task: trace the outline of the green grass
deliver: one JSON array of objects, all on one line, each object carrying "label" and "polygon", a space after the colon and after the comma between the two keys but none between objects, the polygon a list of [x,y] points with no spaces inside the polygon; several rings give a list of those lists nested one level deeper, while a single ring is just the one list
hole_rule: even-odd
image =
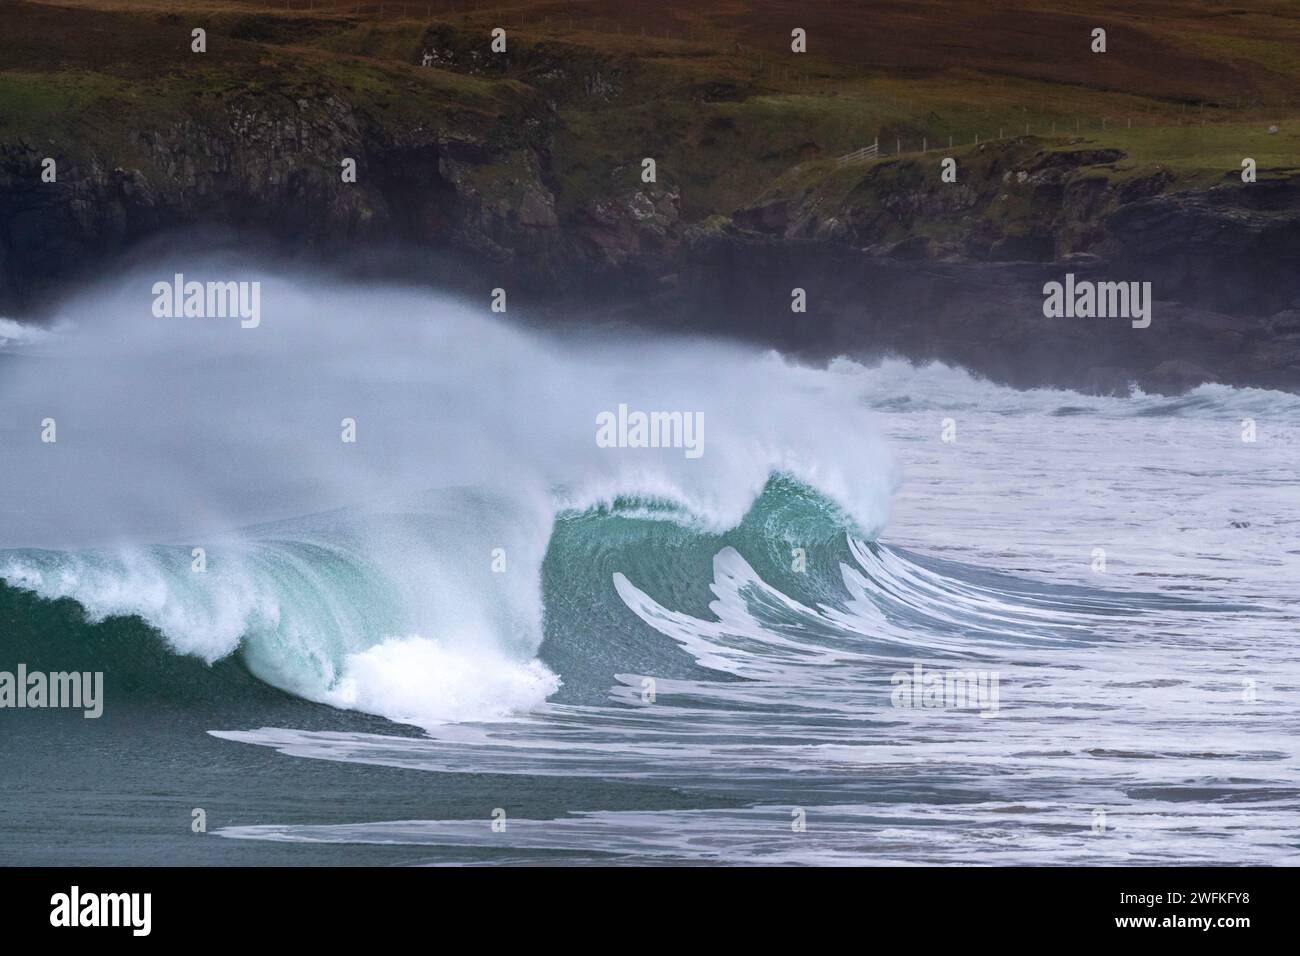
[{"label": "green grass", "polygon": [[9,141],[21,139],[82,164],[106,155],[114,157],[114,165],[136,166],[148,171],[148,161],[131,138],[136,131],[203,114],[202,105],[185,102],[185,95],[166,83],[142,84],[99,73],[77,71],[55,74],[0,72],[0,136]]},{"label": "green grass", "polygon": [[[855,205],[880,201],[884,189],[911,189],[908,166],[890,160],[840,167],[833,159],[876,140],[888,155],[901,143],[905,161],[914,161],[924,141],[933,160],[949,154],[978,165],[974,142],[1032,134],[1032,150],[1066,148],[1072,139],[1125,151],[1123,160],[1088,172],[1118,182],[1166,169],[1172,176],[1167,188],[1205,188],[1239,171],[1244,155],[1257,159],[1261,178],[1296,174],[1300,155],[1300,122],[1262,109],[1197,108],[1136,92],[1109,91],[1051,78],[982,73],[961,66],[903,70],[858,67],[843,59],[793,58],[768,45],[732,49],[726,32],[695,8],[673,8],[674,37],[656,36],[655,9],[639,8],[650,35],[607,29],[625,14],[616,7],[510,8],[512,70],[488,75],[415,65],[428,22],[353,18],[350,4],[314,14],[203,4],[211,53],[195,57],[187,49],[188,17],[122,2],[93,4],[95,13],[15,2],[9,8],[32,16],[25,30],[0,38],[0,134],[53,142],[72,155],[123,165],[147,163],[132,144],[136,132],[189,119],[221,125],[230,97],[256,97],[270,114],[291,115],[296,101],[346,103],[357,117],[395,132],[417,128],[487,135],[502,152],[499,174],[479,171],[481,189],[508,197],[519,172],[511,166],[528,137],[547,146],[560,215],[639,188],[642,157],[656,158],[659,186],[677,186],[687,219],[725,216],[763,199],[813,197],[818,203]],[[1195,18],[1181,8],[1165,20],[1144,25],[1180,48],[1198,51],[1212,64],[1300,74],[1300,50],[1272,5],[1259,3],[1247,17]],[[444,9],[437,19],[460,50],[482,47],[499,11]],[[604,32],[565,22],[584,8],[607,19]],[[1028,214],[1009,200],[996,213],[1013,221]],[[588,89],[598,74],[613,92],[594,95]],[[776,16],[771,2],[753,16]],[[1266,134],[1270,121],[1283,127],[1278,135]],[[1226,87],[1216,100],[1236,103]]]},{"label": "green grass", "polygon": [[1140,168],[1161,167],[1172,171],[1182,187],[1212,185],[1230,174],[1240,174],[1242,159],[1248,157],[1256,160],[1260,179],[1300,173],[1300,123],[1294,122],[1281,126],[1277,134],[1269,134],[1264,123],[1215,125],[1154,128],[1112,129],[1103,134],[1089,133],[1088,139],[1102,145],[1115,147],[1126,151],[1124,166]]}]

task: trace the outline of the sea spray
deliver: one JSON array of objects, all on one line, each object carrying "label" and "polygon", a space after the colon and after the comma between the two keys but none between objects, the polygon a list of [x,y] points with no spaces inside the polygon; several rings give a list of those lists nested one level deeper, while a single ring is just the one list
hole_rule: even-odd
[{"label": "sea spray", "polygon": [[[788,475],[835,501],[862,535],[884,526],[897,474],[847,376],[791,363],[772,353],[692,339],[565,342],[512,326],[474,306],[414,288],[367,288],[265,275],[226,263],[188,263],[127,276],[64,305],[68,323],[44,342],[40,364],[19,361],[0,378],[0,426],[7,439],[8,490],[0,512],[0,577],[45,597],[77,599],[92,619],[135,614],[157,629],[174,650],[213,661],[238,650],[257,677],[304,697],[400,717],[467,719],[475,707],[442,706],[452,692],[436,671],[458,668],[496,686],[507,709],[532,707],[555,688],[554,675],[530,668],[543,638],[542,564],[556,517],[631,501],[671,503],[680,521],[721,532],[738,524],[774,474]],[[245,275],[261,289],[258,333],[243,335],[238,323],[158,321],[142,277],[159,274]],[[688,410],[709,421],[708,454],[695,458],[677,448],[600,448],[591,436],[597,413],[617,407]],[[59,443],[42,446],[31,422],[59,421]],[[399,656],[423,688],[393,687]],[[482,714],[502,712],[484,697]]]}]

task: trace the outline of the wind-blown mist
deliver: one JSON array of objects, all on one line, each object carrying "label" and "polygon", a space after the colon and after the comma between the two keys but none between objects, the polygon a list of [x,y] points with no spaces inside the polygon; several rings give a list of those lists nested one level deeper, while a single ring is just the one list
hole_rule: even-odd
[{"label": "wind-blown mist", "polygon": [[[67,659],[104,664],[107,720],[128,736],[84,730],[108,804],[159,781],[191,768],[177,805],[213,783],[206,761],[235,760],[250,745],[294,755],[253,779],[228,774],[219,798],[241,816],[214,829],[250,854],[282,843],[326,861],[363,859],[367,847],[409,848],[409,862],[483,860],[482,852],[586,861],[1010,863],[1295,862],[1300,795],[1295,785],[1296,598],[1300,398],[1268,391],[1206,385],[1180,398],[1008,390],[949,367],[839,360],[819,371],[721,343],[522,331],[486,309],[423,292],[264,277],[259,329],[228,319],[154,319],[149,288],[172,268],[126,278],[69,304],[53,331],[0,322],[0,574],[1,650],[31,665],[67,646]],[[703,414],[703,451],[600,447],[596,416],[619,408]],[[44,859],[69,826],[48,805],[86,785],[82,764],[17,797],[27,859]],[[921,675],[970,675],[997,694],[977,701],[897,694]],[[314,790],[323,779],[352,782],[352,798],[287,821],[283,794]],[[65,748],[66,726],[39,719],[4,759]],[[186,265],[187,278],[250,277],[235,268]],[[902,484],[872,428],[877,422],[908,475]],[[240,661],[258,678],[334,711],[281,697],[244,674]],[[100,627],[40,598],[72,597]],[[491,807],[511,808],[507,832],[484,825]],[[376,797],[404,786],[413,799],[381,806]],[[341,442],[342,419],[356,419],[357,443]],[[420,725],[418,737],[364,714]],[[45,418],[57,420],[57,443],[39,440]],[[183,852],[209,854],[212,841],[184,841]]]},{"label": "wind-blown mist", "polygon": [[[93,619],[135,613],[157,628],[177,650],[216,660],[240,646],[257,676],[303,696],[405,719],[438,720],[502,714],[534,705],[557,688],[559,679],[532,658],[543,638],[540,570],[557,513],[658,505],[700,529],[722,530],[738,524],[773,474],[786,474],[826,494],[869,536],[883,524],[895,477],[846,376],[788,365],[777,357],[696,340],[559,343],[511,325],[488,309],[411,288],[358,289],[326,282],[239,274],[262,282],[260,327],[243,329],[238,318],[157,318],[151,313],[151,284],[172,279],[170,268],[128,276],[67,304],[57,331],[34,339],[32,352],[0,378],[4,458],[0,575],[45,597],[74,597]],[[596,417],[623,404],[635,410],[703,413],[703,455],[692,459],[680,448],[603,448],[596,445]],[[229,279],[230,269],[189,266],[187,279]],[[341,441],[343,419],[356,420],[356,443]],[[40,441],[45,419],[56,421],[57,442]],[[191,570],[195,547],[206,550],[207,570]]]}]

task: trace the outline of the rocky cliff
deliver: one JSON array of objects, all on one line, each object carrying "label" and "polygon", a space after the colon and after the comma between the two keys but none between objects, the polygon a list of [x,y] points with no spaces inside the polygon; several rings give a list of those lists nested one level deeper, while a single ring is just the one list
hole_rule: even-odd
[{"label": "rocky cliff", "polygon": [[[225,59],[197,62],[178,42],[189,22],[165,15],[147,19],[148,34],[174,44],[178,75],[135,77],[112,56],[93,82],[39,61],[10,63],[0,93],[0,312],[37,313],[63,290],[146,239],[212,226],[320,261],[353,262],[376,249],[436,252],[436,266],[418,257],[421,278],[475,292],[506,285],[528,307],[587,318],[618,317],[745,336],[810,355],[895,353],[954,361],[1014,384],[1052,383],[1105,390],[1137,382],[1172,392],[1207,379],[1300,389],[1300,173],[1268,169],[1251,185],[1227,168],[1217,182],[1195,182],[1092,137],[1012,137],[977,146],[841,164],[824,157],[821,143],[801,138],[757,156],[726,143],[747,133],[726,109],[760,93],[704,71],[658,64],[635,54],[546,40],[516,42],[504,56],[490,53],[478,32],[442,24],[362,35],[352,27],[343,53],[312,44],[330,24],[249,16],[217,20],[209,40]],[[1133,329],[1121,320],[1043,318],[1043,285],[1068,273],[1108,281],[1150,281],[1155,302],[1151,328]],[[42,8],[16,24],[30,38],[58,28],[60,15]],[[660,155],[656,181],[642,181],[641,153]],[[942,181],[939,161],[956,159],[956,182]],[[790,311],[794,288],[806,290],[807,312]],[[57,181],[41,180],[46,157],[57,162]],[[343,160],[356,160],[356,182],[343,181]]]}]

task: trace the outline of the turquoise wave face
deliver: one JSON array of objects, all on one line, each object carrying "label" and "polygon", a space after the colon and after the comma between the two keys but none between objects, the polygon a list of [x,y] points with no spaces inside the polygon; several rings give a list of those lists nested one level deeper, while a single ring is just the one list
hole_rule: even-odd
[{"label": "turquoise wave face", "polygon": [[[197,572],[192,550],[181,546],[78,552],[19,550],[0,553],[0,571],[10,584],[0,593],[0,610],[26,622],[22,632],[4,644],[5,655],[32,665],[85,658],[136,693],[181,699],[246,687],[253,678],[307,699],[347,705],[337,694],[349,674],[349,660],[389,640],[417,635],[447,642],[447,630],[468,621],[489,622],[492,645],[518,650],[484,662],[484,669],[525,667],[539,642],[541,663],[564,681],[556,700],[599,700],[620,668],[640,666],[686,675],[700,671],[685,653],[638,619],[621,600],[612,581],[619,572],[644,583],[659,600],[688,611],[707,614],[714,556],[726,547],[740,549],[764,577],[802,603],[833,598],[840,561],[852,560],[844,538],[852,523],[837,505],[792,478],[774,476],[738,527],[716,534],[670,503],[629,498],[582,512],[564,512],[555,522],[540,570],[542,641],[524,636],[533,626],[530,587],[507,589],[510,569],[457,552],[456,524],[484,525],[503,504],[461,490],[421,496],[417,507],[396,513],[338,512],[253,528],[204,550],[204,570]],[[462,677],[491,683],[492,675],[468,671]],[[61,635],[57,642],[37,636],[48,629]],[[466,688],[442,688],[462,696]]]},{"label": "turquoise wave face", "polygon": [[84,609],[72,599],[46,600],[31,592],[0,582],[0,621],[4,621],[4,639],[0,646],[0,669],[12,673],[20,662],[35,672],[102,672],[112,701],[124,703],[187,705],[218,702],[248,706],[252,713],[258,703],[272,704],[284,700],[287,695],[255,677],[236,654],[211,663],[194,656],[175,653],[156,630],[136,616],[113,617],[95,624],[87,620]]},{"label": "turquoise wave face", "polygon": [[[1000,644],[1077,644],[1088,640],[1086,620],[1187,603],[1151,595],[1130,595],[1122,601],[1086,589],[1043,586],[870,543],[836,503],[788,476],[774,476],[736,528],[714,533],[672,503],[628,497],[603,507],[558,516],[540,571],[539,639],[516,639],[532,627],[531,588],[508,589],[509,564],[497,571],[455,550],[457,521],[481,525],[500,504],[462,491],[421,496],[419,512],[338,512],[254,528],[210,550],[202,574],[185,548],[154,547],[127,552],[12,551],[0,554],[0,569],[12,585],[0,592],[0,611],[27,621],[18,639],[5,642],[5,653],[34,667],[86,659],[137,695],[182,699],[251,693],[258,683],[311,700],[418,723],[497,718],[554,703],[601,703],[623,674],[654,674],[667,679],[732,681],[745,678],[747,659],[763,670],[774,650],[799,658],[838,653],[886,662],[903,650],[942,656],[976,655]],[[474,625],[459,641],[453,630]]]},{"label": "turquoise wave face", "polygon": [[724,533],[705,532],[669,504],[624,499],[607,508],[563,515],[556,523],[542,571],[546,601],[546,637],[540,657],[565,680],[557,700],[595,702],[605,699],[617,673],[628,672],[654,673],[683,678],[700,678],[706,673],[673,642],[636,617],[620,597],[613,583],[618,574],[640,583],[658,603],[706,618],[713,594],[714,558],[728,547],[746,556],[760,576],[795,601],[811,604],[845,598],[839,583],[839,563],[852,559],[845,539],[855,526],[838,506],[806,485],[784,476],[774,476],[739,525]]}]

